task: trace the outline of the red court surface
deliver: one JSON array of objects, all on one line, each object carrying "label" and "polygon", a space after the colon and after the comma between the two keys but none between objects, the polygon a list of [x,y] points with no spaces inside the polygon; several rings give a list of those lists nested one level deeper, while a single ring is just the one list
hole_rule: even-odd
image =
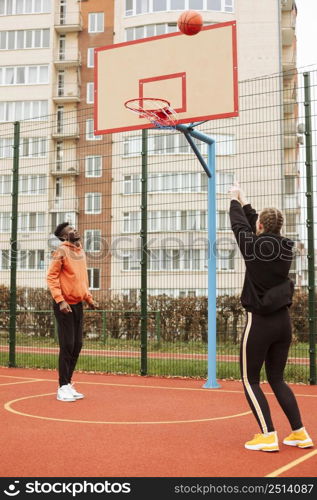
[{"label": "red court surface", "polygon": [[[260,431],[245,399],[240,381],[220,381],[221,389],[203,389],[203,380],[82,373],[76,373],[75,380],[77,389],[85,394],[85,399],[70,403],[63,403],[56,400],[57,381],[55,371],[23,369],[12,369],[0,367],[1,430],[1,447],[3,454],[0,477],[314,477],[317,469],[317,448],[301,449],[282,445],[282,438],[289,434],[289,426],[267,383],[262,385],[271,407],[274,422],[280,438],[280,452],[268,453],[245,450],[244,442]],[[305,425],[316,443],[317,386],[292,385],[300,407]]]}]

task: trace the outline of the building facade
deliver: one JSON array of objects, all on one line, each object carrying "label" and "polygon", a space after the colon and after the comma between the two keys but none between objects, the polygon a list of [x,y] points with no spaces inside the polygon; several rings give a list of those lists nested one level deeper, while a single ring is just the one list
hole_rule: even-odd
[{"label": "building facade", "polygon": [[[227,215],[228,205],[227,188],[237,177],[258,209],[269,203],[282,209],[286,215],[286,231],[289,236],[296,237],[300,207],[298,199],[299,184],[297,123],[298,113],[296,89],[296,6],[293,0],[269,0],[262,2],[251,0],[84,0],[14,0],[0,0],[0,42],[1,66],[0,131],[1,149],[0,270],[1,282],[9,284],[10,192],[12,157],[13,121],[29,119],[22,123],[21,134],[24,150],[20,157],[19,280],[20,286],[45,286],[44,271],[51,248],[51,234],[58,223],[67,220],[79,226],[88,256],[90,288],[136,297],[140,286],[140,206],[141,132],[115,134],[101,137],[94,135],[93,113],[94,95],[94,48],[177,31],[177,17],[184,9],[195,9],[202,13],[205,24],[237,21],[240,114],[238,118],[214,121],[204,125],[203,131],[214,136],[217,141],[217,165],[218,283],[219,293],[235,292],[241,288],[243,269],[241,261],[235,257]],[[207,287],[206,178],[181,134],[149,131],[149,294],[205,295]],[[300,284],[299,271],[294,263],[293,275]],[[263,149],[263,140],[271,145]]]}]

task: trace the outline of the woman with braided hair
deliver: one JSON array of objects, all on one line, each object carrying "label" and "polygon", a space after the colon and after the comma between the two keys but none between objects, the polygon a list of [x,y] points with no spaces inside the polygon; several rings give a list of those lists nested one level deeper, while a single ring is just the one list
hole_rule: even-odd
[{"label": "woman with braided hair", "polygon": [[260,387],[260,372],[264,363],[268,381],[280,405],[289,421],[292,431],[283,441],[284,444],[301,448],[313,447],[313,443],[302,423],[300,412],[293,392],[285,382],[283,376],[291,340],[291,324],[289,314],[289,308],[292,303],[293,283],[288,276],[293,256],[293,241],[282,236],[280,232],[283,225],[283,215],[277,208],[265,208],[258,215],[246,199],[242,190],[237,183],[228,190],[231,196],[230,213],[231,225],[246,267],[245,278],[240,301],[247,312],[247,322],[241,342],[240,357],[240,368],[246,398],[262,432],[255,435],[253,439],[245,443],[245,447],[250,450],[273,451],[279,450],[277,433],[273,425],[269,406],[266,398]]}]

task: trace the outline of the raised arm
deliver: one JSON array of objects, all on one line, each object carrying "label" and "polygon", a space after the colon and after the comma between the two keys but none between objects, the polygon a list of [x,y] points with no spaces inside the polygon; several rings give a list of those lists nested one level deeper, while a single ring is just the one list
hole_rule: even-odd
[{"label": "raised arm", "polygon": [[258,215],[255,209],[253,209],[250,203],[246,203],[248,204],[243,204],[243,210],[246,217],[251,227],[251,229],[255,234],[256,232],[256,222],[258,218]]}]

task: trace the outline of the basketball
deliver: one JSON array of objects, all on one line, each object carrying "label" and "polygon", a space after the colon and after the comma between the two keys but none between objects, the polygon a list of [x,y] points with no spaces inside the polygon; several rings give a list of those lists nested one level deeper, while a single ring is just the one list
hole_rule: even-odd
[{"label": "basketball", "polygon": [[186,35],[191,36],[199,33],[203,25],[203,21],[202,16],[197,12],[192,10],[188,10],[183,12],[180,16],[178,20],[178,27],[181,32]]}]

